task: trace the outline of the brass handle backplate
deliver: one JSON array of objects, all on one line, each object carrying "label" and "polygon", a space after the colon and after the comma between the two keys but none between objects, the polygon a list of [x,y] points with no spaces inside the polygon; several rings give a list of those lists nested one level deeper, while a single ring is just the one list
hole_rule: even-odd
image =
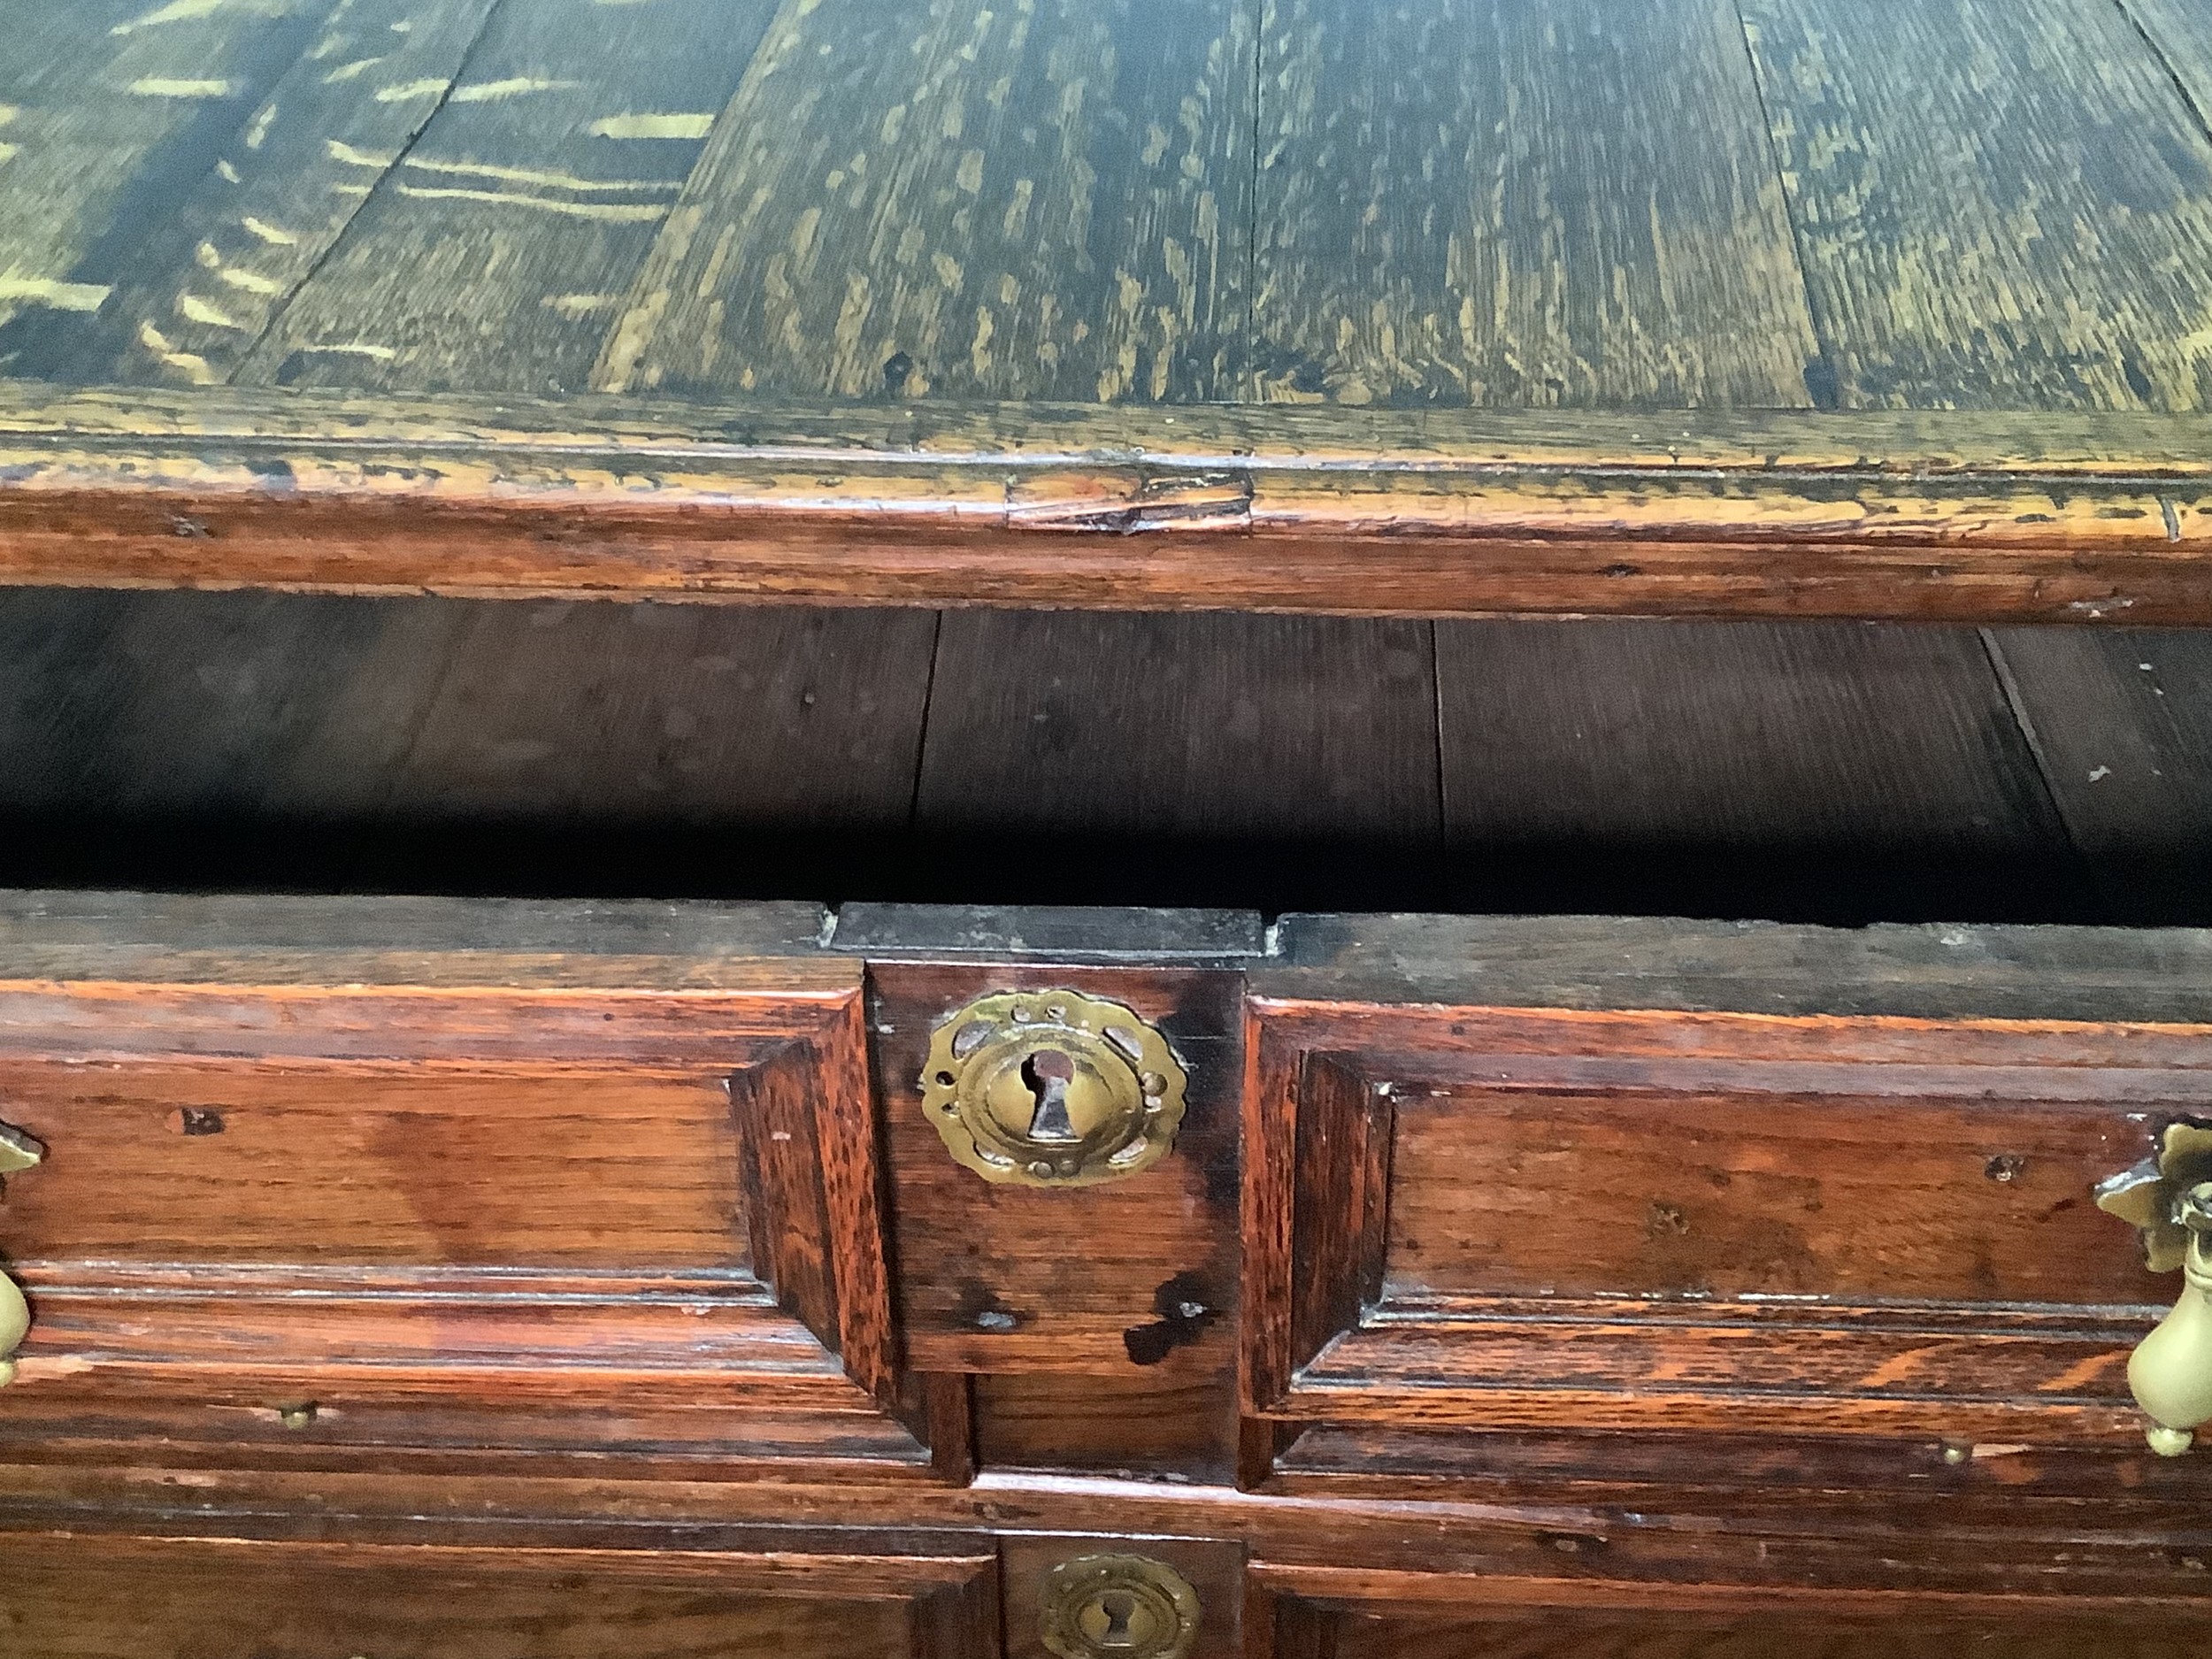
[{"label": "brass handle backplate", "polygon": [[921,1080],[926,1114],[957,1161],[990,1181],[1045,1187],[1079,1187],[1125,1179],[1151,1166],[1170,1151],[1184,1112],[1187,1074],[1162,1033],[1122,1003],[1058,989],[989,994],[954,1013],[935,1030]]},{"label": "brass handle backplate", "polygon": [[1184,1659],[1197,1633],[1202,1608],[1193,1586],[1171,1567],[1153,1558],[1135,1555],[1102,1555],[1079,1557],[1059,1564],[1048,1573],[1040,1612],[1043,1644],[1061,1659]]},{"label": "brass handle backplate", "polygon": [[2162,1455],[2178,1455],[2190,1448],[2197,1428],[2212,1418],[2212,1128],[2177,1122],[2165,1128],[2155,1156],[2098,1185],[2095,1194],[2100,1207],[2134,1224],[2139,1230],[2147,1264],[2153,1271],[2183,1271],[2185,1288],[2173,1310],[2129,1358],[2128,1379],[2138,1404],[2152,1421],[2147,1433],[2152,1449]]},{"label": "brass handle backplate", "polygon": [[[29,1306],[20,1288],[4,1274],[0,1272],[0,1386],[13,1381],[17,1371],[12,1357],[28,1331],[30,1320]],[[7,1125],[0,1124],[0,1177],[27,1170],[39,1164],[44,1156],[43,1148],[28,1135]]]}]

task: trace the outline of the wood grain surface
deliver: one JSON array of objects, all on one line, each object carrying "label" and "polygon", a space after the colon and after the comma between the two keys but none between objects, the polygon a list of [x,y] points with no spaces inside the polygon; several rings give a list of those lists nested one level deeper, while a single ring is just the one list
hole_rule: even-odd
[{"label": "wood grain surface", "polygon": [[365,150],[343,183],[368,194],[354,231],[241,367],[239,380],[261,383],[542,393],[580,390],[633,274],[664,227],[714,118],[738,83],[774,8],[769,0],[656,0],[647,6],[608,6],[596,0],[536,0],[498,6],[463,65],[434,87],[437,115],[412,144]]},{"label": "wood grain surface", "polygon": [[[351,1651],[423,1659],[597,1659],[613,1647],[648,1642],[656,1659],[819,1659],[863,1652],[886,1659],[980,1659],[939,1601],[990,1600],[982,1559],[904,1560],[895,1557],[780,1557],[601,1550],[495,1551],[465,1547],[278,1546],[243,1540],[83,1539],[16,1534],[7,1540],[12,1571],[0,1592],[0,1622],[20,1659],[189,1659],[206,1654],[252,1652],[288,1659]],[[127,1598],[100,1593],[117,1581],[132,1586]]]},{"label": "wood grain surface", "polygon": [[1634,888],[1633,909],[1837,921],[2001,915],[2026,900],[2039,919],[2090,912],[2089,879],[1980,640],[1969,632],[1855,626],[1593,621],[1552,624],[1450,622],[1437,628],[1446,833],[1470,855],[1452,860],[1455,905],[1487,910],[1616,910]]},{"label": "wood grain surface", "polygon": [[2212,724],[2206,700],[2212,695],[2212,637],[2200,633],[2124,633],[2109,636],[2004,629],[1991,635],[1992,649],[2070,835],[2086,856],[2105,910],[2114,920],[2140,922],[2159,918],[2202,926],[2212,883]]},{"label": "wood grain surface", "polygon": [[1901,13],[1860,0],[1744,0],[1827,361],[1825,400],[1857,406],[2203,408],[2212,395],[2212,140],[2165,66],[2118,6],[2052,0],[1943,0]]},{"label": "wood grain surface", "polygon": [[1354,0],[1267,0],[1263,25],[1253,394],[1262,398],[1593,407],[1809,406],[1806,366],[1818,353],[1758,94],[1732,4],[1695,0],[1625,9],[1598,1],[1505,6],[1463,0],[1374,6]]},{"label": "wood grain surface", "polygon": [[[2206,623],[2202,408],[2212,349],[2212,150],[2203,25],[2186,6],[1946,0],[1892,25],[1860,0],[1675,0],[1646,15],[1581,0],[1433,0],[1363,10],[1335,0],[963,4],[241,0],[147,7],[103,1],[31,19],[0,88],[0,373],[76,386],[142,381],[101,421],[114,440],[0,454],[0,580],[366,588],[1432,613],[1763,614]],[[435,395],[608,394],[557,417],[570,458],[353,451],[359,410],[224,397],[223,383],[375,390],[400,429]],[[2049,488],[2037,469],[2108,429],[1976,420],[2034,411],[2143,415],[2094,492]],[[1650,479],[1711,444],[1702,415],[1754,408],[1744,477]],[[1506,424],[1301,424],[1299,401],[1354,416],[1392,403],[1498,407]],[[1630,461],[1632,475],[1439,477],[1549,449]],[[964,431],[974,465],[856,465],[852,450],[922,449]],[[741,422],[762,452],[735,472],[699,462]],[[1885,431],[1822,414],[1892,406],[1931,412]],[[657,421],[683,457],[620,454]],[[180,454],[160,435],[180,410],[201,442]],[[273,452],[204,442],[226,421]],[[719,416],[665,407],[675,393],[714,400]]]},{"label": "wood grain surface", "polygon": [[1055,0],[1010,6],[895,0],[827,0],[783,8],[611,329],[593,383],[601,389],[895,397],[931,396],[1194,403],[1225,396],[1240,362],[1251,219],[1251,14],[1241,0]]}]

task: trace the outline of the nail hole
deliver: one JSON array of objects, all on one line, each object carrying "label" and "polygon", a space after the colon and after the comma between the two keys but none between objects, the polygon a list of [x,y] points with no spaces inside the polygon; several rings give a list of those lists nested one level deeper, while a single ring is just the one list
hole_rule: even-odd
[{"label": "nail hole", "polygon": [[195,1107],[180,1107],[171,1111],[165,1119],[166,1125],[173,1132],[187,1137],[211,1136],[224,1133],[227,1125],[222,1113],[217,1110]]}]

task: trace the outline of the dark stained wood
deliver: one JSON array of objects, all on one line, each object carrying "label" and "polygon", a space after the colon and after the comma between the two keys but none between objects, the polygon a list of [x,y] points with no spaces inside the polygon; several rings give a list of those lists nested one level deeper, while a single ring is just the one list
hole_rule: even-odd
[{"label": "dark stained wood", "polygon": [[1444,803],[1457,904],[1503,910],[1642,909],[1839,921],[2020,915],[2043,920],[2086,913],[2086,879],[1982,645],[1971,634],[1844,625],[1723,625],[1595,621],[1440,624],[1437,640]]},{"label": "dark stained wood", "polygon": [[767,868],[780,842],[789,867],[767,891],[833,893],[869,878],[837,851],[906,827],[936,623],[928,613],[549,603],[497,607],[468,602],[17,590],[0,597],[0,806],[20,827],[9,844],[10,879],[376,886],[495,885],[506,890],[727,891]]},{"label": "dark stained wood", "polygon": [[378,155],[389,168],[357,167],[345,184],[375,187],[345,241],[242,368],[242,378],[261,383],[542,393],[580,389],[631,280],[668,219],[714,119],[741,79],[775,7],[767,0],[656,0],[648,7],[607,5],[597,0],[539,0],[499,7],[452,84],[435,84],[437,116],[416,142]]},{"label": "dark stained wood", "polygon": [[374,810],[387,797],[430,704],[442,665],[457,649],[460,611],[401,603],[341,599],[19,590],[0,596],[0,690],[9,759],[0,793],[12,810],[137,816],[244,811],[331,820]]},{"label": "dark stained wood", "polygon": [[2204,409],[2212,396],[2212,142],[2162,62],[2119,7],[2043,0],[1941,0],[1901,15],[1864,0],[1746,0],[1743,8],[1786,179],[1816,321],[1828,355],[1829,399],[1850,406]]},{"label": "dark stained wood", "polygon": [[2212,923],[2212,634],[2127,632],[2108,636],[2070,631],[2001,630],[1993,633],[1991,645],[2070,836],[2091,863],[2105,911],[2113,920]]},{"label": "dark stained wood", "polygon": [[1054,0],[1026,7],[895,0],[831,0],[785,9],[770,31],[609,336],[593,383],[600,389],[891,397],[936,396],[1196,403],[1226,396],[1240,363],[1251,220],[1252,16],[1242,0]]},{"label": "dark stained wood", "polygon": [[1911,1021],[2124,1024],[2139,1020],[2186,1026],[2212,1024],[2212,931],[1879,925],[1851,929],[1602,917],[1424,918],[1296,916],[1281,918],[1274,933],[1282,981],[1263,971],[1255,982],[1310,1000],[1386,1003],[1448,1002],[1473,1007],[1737,1013],[1811,1018],[1834,1014]]},{"label": "dark stained wood", "polygon": [[495,8],[490,0],[359,0],[328,11],[328,20],[180,201],[174,203],[119,273],[123,279],[81,345],[73,345],[65,367],[73,376],[94,381],[204,384],[229,380],[311,277],[319,275],[380,180],[445,103],[471,48]]},{"label": "dark stained wood", "polygon": [[[916,803],[917,828],[972,841],[999,890],[1020,895],[1025,864],[1048,859],[1063,891],[1090,865],[1089,895],[1265,902],[1261,894],[1326,886],[1349,905],[1366,898],[1343,849],[1386,850],[1398,860],[1371,887],[1400,896],[1420,891],[1422,865],[1433,869],[1439,844],[1434,682],[1430,630],[1425,625],[1228,616],[1090,617],[1069,613],[955,612],[942,625]],[[1169,864],[1158,849],[1166,840],[1187,844]]]},{"label": "dark stained wood", "polygon": [[91,1539],[18,1533],[6,1539],[11,1571],[0,1591],[0,1624],[20,1659],[189,1659],[219,1651],[294,1659],[357,1651],[419,1659],[595,1659],[618,1647],[671,1659],[826,1659],[858,1653],[890,1659],[989,1659],[996,1638],[971,1609],[990,1609],[995,1564],[984,1557],[808,1556],[607,1549],[497,1550],[458,1545],[277,1544],[247,1540]]},{"label": "dark stained wood", "polygon": [[1266,398],[1577,406],[1809,407],[1806,365],[1819,354],[1765,121],[1733,6],[1720,0],[1678,0],[1625,10],[1594,0],[1560,4],[1484,4],[1461,0],[1377,7],[1354,0],[1268,0],[1263,22],[1254,370],[1248,393]]},{"label": "dark stained wood", "polygon": [[[233,151],[249,160],[242,141],[257,112],[316,40],[331,0],[254,5],[165,4],[158,0],[88,0],[88,4],[11,12],[7,62],[0,70],[0,219],[6,253],[0,257],[0,372],[97,380],[111,365],[109,349],[118,288],[150,265],[181,271],[193,260],[194,236],[180,212]],[[185,379],[208,380],[213,375],[179,368]]]},{"label": "dark stained wood", "polygon": [[552,603],[522,607],[465,605],[435,669],[434,687],[379,806],[393,817],[413,820],[479,818],[535,825],[649,821],[838,830],[903,826],[910,805],[936,624],[926,611],[867,612]]}]

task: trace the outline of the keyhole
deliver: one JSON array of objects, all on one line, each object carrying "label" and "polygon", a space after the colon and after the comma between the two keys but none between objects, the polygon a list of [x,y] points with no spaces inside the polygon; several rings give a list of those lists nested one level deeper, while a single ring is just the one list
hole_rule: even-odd
[{"label": "keyhole", "polygon": [[1125,1591],[1110,1590],[1101,1597],[1098,1605],[1106,1618],[1105,1626],[1096,1639],[1100,1647],[1127,1648],[1136,1646],[1131,1624],[1137,1609],[1136,1597]]},{"label": "keyhole", "polygon": [[1035,1101],[1027,1133],[1032,1141],[1045,1143],[1072,1143],[1080,1139],[1071,1119],[1065,1097],[1075,1075],[1073,1062],[1066,1054],[1052,1049],[1041,1049],[1024,1059],[1019,1075]]}]

